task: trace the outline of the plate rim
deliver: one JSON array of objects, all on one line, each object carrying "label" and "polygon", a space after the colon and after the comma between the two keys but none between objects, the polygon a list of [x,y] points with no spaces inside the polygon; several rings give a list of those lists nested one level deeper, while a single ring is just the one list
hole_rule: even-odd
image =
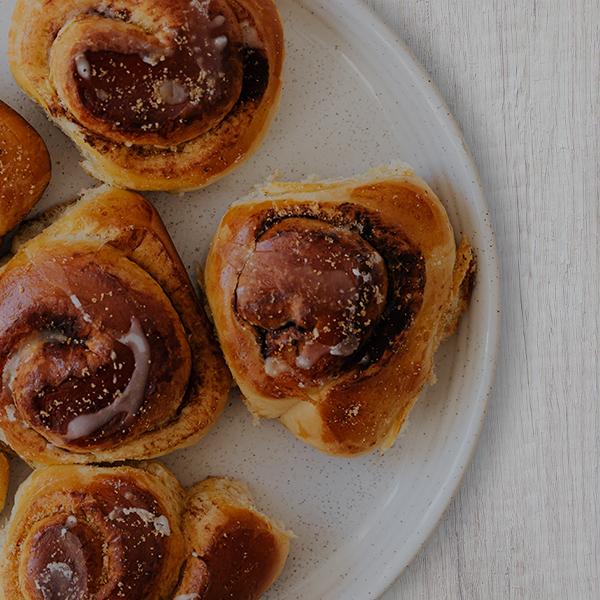
[{"label": "plate rim", "polygon": [[[447,475],[422,522],[423,526],[404,546],[391,553],[386,565],[382,567],[382,574],[376,582],[369,582],[372,586],[368,593],[369,598],[379,598],[389,590],[430,539],[457,493],[478,447],[490,396],[494,388],[500,343],[500,331],[502,315],[501,292],[501,272],[495,233],[489,219],[479,219],[482,229],[482,237],[491,243],[485,254],[486,271],[490,274],[487,283],[489,301],[486,312],[486,324],[481,333],[485,358],[477,392],[477,402],[459,450]],[[335,2],[337,11],[343,6],[343,10],[369,27],[374,38],[399,59],[404,54],[403,67],[409,71],[416,89],[427,99],[432,112],[461,145],[457,149],[473,179],[474,195],[471,202],[479,214],[483,212],[489,215],[489,206],[476,162],[459,125],[437,85],[410,48],[394,30],[384,22],[378,13],[363,0],[339,0]]]}]

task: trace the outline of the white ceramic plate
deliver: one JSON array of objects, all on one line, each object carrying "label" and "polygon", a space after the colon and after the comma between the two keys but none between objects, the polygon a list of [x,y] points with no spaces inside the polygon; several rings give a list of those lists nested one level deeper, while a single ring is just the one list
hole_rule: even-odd
[{"label": "white ceramic plate", "polygon": [[[424,393],[395,447],[385,454],[352,460],[331,459],[301,444],[275,421],[255,425],[235,395],[217,427],[197,446],[164,459],[187,485],[210,474],[225,474],[249,480],[263,509],[282,519],[297,534],[287,568],[268,598],[290,600],[364,600],[378,597],[412,559],[435,526],[458,485],[477,441],[494,370],[498,332],[498,279],[494,240],[476,170],[445,104],[405,47],[357,0],[279,0],[287,34],[288,56],[281,112],[262,149],[236,173],[206,190],[180,196],[152,195],[189,269],[203,259],[212,233],[227,206],[278,169],[284,178],[301,179],[313,174],[328,177],[348,176],[398,158],[411,164],[428,181],[446,204],[456,232],[468,235],[478,252],[479,274],[475,297],[457,335],[442,347],[438,357],[438,384]],[[54,162],[54,178],[42,206],[54,204],[93,184],[78,166],[79,156],[70,143],[17,88],[9,74],[4,47],[13,0],[0,0],[0,97],[22,112],[46,139]],[[19,479],[27,472],[19,468]]]}]

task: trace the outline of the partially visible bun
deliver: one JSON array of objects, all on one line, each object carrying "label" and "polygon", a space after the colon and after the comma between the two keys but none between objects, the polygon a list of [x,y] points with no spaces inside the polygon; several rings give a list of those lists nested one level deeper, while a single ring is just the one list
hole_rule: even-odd
[{"label": "partially visible bun", "polygon": [[108,468],[73,466],[56,466],[35,470],[19,488],[9,523],[0,563],[0,596],[5,600],[25,600],[99,598],[127,598],[131,600],[165,600],[176,585],[181,562],[185,554],[185,544],[180,521],[184,505],[184,491],[174,476],[159,464],[142,469],[128,467]]},{"label": "partially visible bun", "polygon": [[51,164],[47,149],[41,137],[25,120],[6,104],[0,101],[0,237],[16,226],[26,216],[41,197],[50,180],[51,172]]},{"label": "partially visible bun", "polygon": [[257,510],[246,484],[227,478],[210,478],[189,489],[183,528],[191,551],[177,595],[199,594],[199,600],[257,600],[280,575],[288,556],[290,535],[282,526]]}]

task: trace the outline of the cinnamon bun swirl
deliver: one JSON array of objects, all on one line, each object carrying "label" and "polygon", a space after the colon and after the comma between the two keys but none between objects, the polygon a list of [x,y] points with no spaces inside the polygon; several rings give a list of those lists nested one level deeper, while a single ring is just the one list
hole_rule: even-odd
[{"label": "cinnamon bun swirl", "polygon": [[21,242],[16,253],[0,271],[0,428],[6,441],[21,457],[33,464],[108,462],[154,457],[196,442],[214,423],[224,407],[229,392],[229,376],[184,267],[155,209],[139,195],[104,187],[86,193],[79,202],[63,208],[56,221],[30,240]]},{"label": "cinnamon bun swirl", "polygon": [[137,190],[187,190],[205,186],[240,164],[258,147],[278,106],[284,50],[281,21],[274,0],[17,0],[10,33],[9,59],[16,81],[76,143],[84,157],[83,167],[98,180]]},{"label": "cinnamon bun swirl", "polygon": [[54,466],[37,470],[19,488],[8,528],[1,568],[0,586],[5,600],[74,599],[107,600],[114,597],[132,600],[257,600],[278,576],[288,555],[289,534],[255,509],[244,485],[227,479],[211,479],[186,492],[171,473],[159,464],[148,464],[141,468],[124,467]]},{"label": "cinnamon bun swirl", "polygon": [[432,377],[434,354],[441,341],[453,331],[468,300],[474,273],[473,252],[465,240],[457,248],[446,211],[431,189],[408,169],[382,169],[351,180],[320,183],[272,183],[254,198],[230,207],[214,238],[205,269],[205,288],[225,357],[248,407],[257,417],[278,418],[297,436],[323,451],[337,455],[353,455],[391,446],[421,390]]}]

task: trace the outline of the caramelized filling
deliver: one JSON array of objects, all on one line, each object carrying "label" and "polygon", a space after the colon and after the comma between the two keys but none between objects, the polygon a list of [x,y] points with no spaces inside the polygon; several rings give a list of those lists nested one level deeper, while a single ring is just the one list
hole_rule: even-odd
[{"label": "caramelized filling", "polygon": [[138,436],[162,421],[179,406],[190,371],[189,348],[177,332],[181,326],[176,313],[165,312],[165,301],[139,289],[148,276],[134,269],[123,280],[96,262],[94,255],[82,255],[39,262],[28,274],[14,273],[18,285],[0,303],[0,318],[11,324],[0,338],[0,372],[2,379],[1,398],[10,421],[26,424],[55,445],[79,448],[112,446],[127,436]]},{"label": "caramelized filling", "polygon": [[[225,51],[215,46],[211,53],[203,46],[190,51],[187,40],[185,46],[181,46],[169,56],[162,55],[158,58],[141,56],[137,54],[121,54],[110,51],[87,52],[76,63],[76,77],[82,101],[89,111],[97,117],[113,124],[118,129],[125,132],[158,133],[166,137],[181,126],[200,119],[208,121],[227,112],[239,96],[241,85],[237,71],[230,60],[225,60]],[[223,35],[215,39],[227,40],[227,36]],[[236,53],[233,49],[226,54]]]},{"label": "caramelized filling", "polygon": [[62,600],[66,598],[85,598],[99,578],[102,568],[102,558],[98,551],[103,542],[97,539],[92,529],[83,523],[79,523],[74,516],[46,528],[35,536],[30,552],[27,571],[29,580],[33,581],[37,592],[36,597],[42,600]]},{"label": "caramelized filling", "polygon": [[305,370],[316,376],[340,364],[361,347],[384,310],[388,289],[386,269],[381,255],[367,242],[356,233],[315,220],[293,218],[284,220],[271,228],[257,241],[255,249],[240,276],[236,293],[237,313],[249,323],[264,331],[264,350],[269,359],[266,367],[275,373],[289,368]]},{"label": "caramelized filling", "polygon": [[244,72],[242,89],[240,97],[240,102],[246,102],[257,101],[261,99],[265,92],[269,82],[269,63],[263,51],[255,48],[244,47],[241,52],[244,68]]},{"label": "caramelized filling", "polygon": [[126,479],[112,479],[107,477],[84,490],[75,490],[77,506],[73,514],[61,514],[40,525],[40,529],[33,536],[28,553],[29,558],[27,564],[28,586],[36,600],[79,600],[93,595],[102,598],[122,597],[127,598],[142,598],[151,593],[160,574],[160,565],[165,553],[168,538],[171,534],[170,525],[155,498]]},{"label": "caramelized filling", "polygon": [[208,587],[201,600],[256,600],[262,594],[272,575],[270,570],[276,550],[276,543],[271,532],[260,526],[256,517],[240,510],[235,521],[217,533],[217,541],[202,557],[208,568],[210,574]]},{"label": "caramelized filling", "polygon": [[240,274],[234,300],[238,316],[256,329],[262,348],[267,376],[309,384],[348,368],[366,369],[380,360],[388,350],[402,343],[402,336],[421,306],[425,284],[425,266],[422,255],[407,242],[402,232],[382,225],[376,215],[349,204],[343,204],[335,216],[322,213],[314,206],[297,205],[284,212],[271,210],[264,213],[254,250]]},{"label": "caramelized filling", "polygon": [[81,101],[89,112],[121,132],[137,134],[157,134],[166,138],[174,132],[191,127],[194,136],[210,129],[224,118],[238,102],[259,100],[266,89],[269,77],[269,63],[260,47],[247,46],[248,31],[253,32],[249,39],[257,44],[255,31],[245,21],[242,28],[231,11],[221,2],[212,0],[205,8],[192,3],[185,13],[187,20],[172,36],[172,45],[168,47],[141,45],[130,48],[89,50],[75,57],[73,64],[73,73]]},{"label": "caramelized filling", "polygon": [[[69,424],[78,416],[97,412],[113,403],[128,385],[135,367],[133,354],[127,346],[115,341],[113,349],[115,359],[104,363],[93,373],[88,370],[68,377],[56,387],[49,387],[36,394],[31,400],[30,413],[39,426],[63,436],[67,435]],[[93,443],[105,437],[109,437],[121,430],[128,415],[124,412],[117,415],[93,433],[88,442]],[[55,346],[46,346],[44,350],[47,355],[53,355],[62,362],[61,350]],[[67,363],[73,365],[73,356],[65,358]]]}]

